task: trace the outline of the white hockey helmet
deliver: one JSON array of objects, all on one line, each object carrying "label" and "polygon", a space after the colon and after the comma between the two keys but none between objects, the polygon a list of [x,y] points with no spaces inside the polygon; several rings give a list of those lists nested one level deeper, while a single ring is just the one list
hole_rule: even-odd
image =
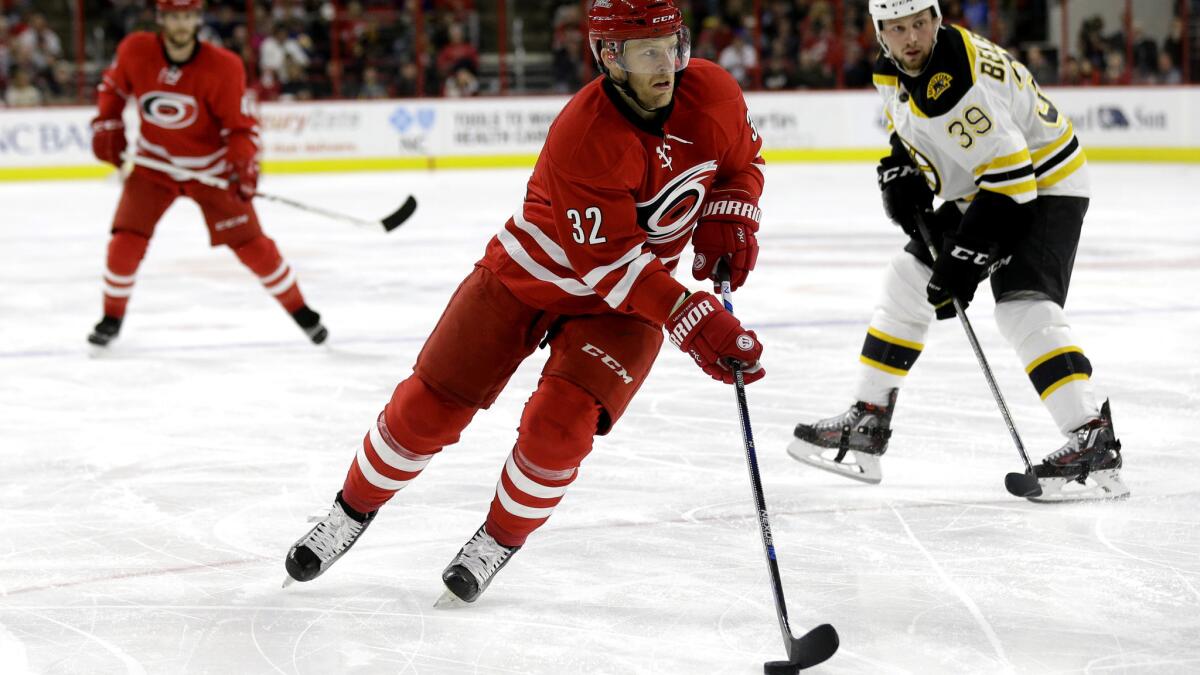
[{"label": "white hockey helmet", "polygon": [[941,18],[940,8],[937,0],[869,0],[869,12],[877,30],[881,28],[883,20],[896,19],[918,13],[926,9],[933,9],[934,17]]},{"label": "white hockey helmet", "polygon": [[883,21],[901,18],[922,12],[927,9],[932,9],[934,17],[939,20],[942,18],[938,0],[869,0],[868,7],[876,32],[876,36],[885,56],[891,58],[891,54],[882,38]]}]

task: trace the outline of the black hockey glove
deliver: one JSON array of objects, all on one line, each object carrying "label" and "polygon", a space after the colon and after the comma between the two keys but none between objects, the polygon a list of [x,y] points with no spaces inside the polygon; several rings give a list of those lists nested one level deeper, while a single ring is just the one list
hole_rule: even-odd
[{"label": "black hockey glove", "polygon": [[956,297],[965,309],[972,300],[979,282],[987,276],[989,268],[996,255],[996,246],[984,240],[975,239],[959,234],[945,233],[940,253],[933,267],[933,274],[927,286],[927,300],[935,307],[938,320],[956,316],[951,297]]},{"label": "black hockey glove", "polygon": [[915,217],[917,213],[932,209],[933,193],[920,171],[906,159],[893,154],[883,158],[877,168],[878,184],[881,190],[884,208],[889,218],[907,234],[920,241]]}]

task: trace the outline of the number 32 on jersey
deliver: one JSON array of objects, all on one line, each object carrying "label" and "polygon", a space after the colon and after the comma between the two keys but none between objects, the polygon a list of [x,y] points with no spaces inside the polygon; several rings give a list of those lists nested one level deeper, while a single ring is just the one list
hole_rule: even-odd
[{"label": "number 32 on jersey", "polygon": [[[597,206],[586,207],[582,216],[579,210],[573,208],[567,210],[566,214],[572,225],[572,239],[579,244],[602,244],[608,240],[599,233],[602,223],[602,212]],[[585,229],[585,220],[590,227]]]}]

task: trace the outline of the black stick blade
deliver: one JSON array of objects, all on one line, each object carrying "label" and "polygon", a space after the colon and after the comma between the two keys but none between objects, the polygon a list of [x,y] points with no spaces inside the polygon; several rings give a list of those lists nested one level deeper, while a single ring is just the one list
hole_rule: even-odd
[{"label": "black stick blade", "polygon": [[417,206],[417,203],[414,197],[410,195],[402,205],[393,213],[382,219],[382,224],[386,232],[390,232],[400,226],[413,215]]},{"label": "black stick blade", "polygon": [[1005,480],[1005,486],[1008,492],[1015,496],[1024,498],[1039,497],[1042,493],[1042,489],[1036,477],[1029,473],[1019,473],[1013,472],[1006,475]]},{"label": "black stick blade", "polygon": [[829,659],[839,648],[840,640],[837,632],[831,624],[821,624],[800,638],[792,638],[789,648],[789,659],[792,664],[802,669],[817,665]]}]

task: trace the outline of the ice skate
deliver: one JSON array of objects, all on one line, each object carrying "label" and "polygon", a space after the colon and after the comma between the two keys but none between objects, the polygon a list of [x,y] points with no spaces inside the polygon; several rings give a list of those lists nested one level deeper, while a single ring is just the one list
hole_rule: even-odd
[{"label": "ice skate", "polygon": [[324,343],[328,336],[328,331],[321,321],[319,313],[314,311],[306,305],[291,313],[292,317],[313,343],[317,345]]},{"label": "ice skate", "polygon": [[90,344],[97,347],[107,347],[118,336],[122,323],[122,318],[106,315],[95,326],[87,339]]},{"label": "ice skate", "polygon": [[885,453],[891,433],[890,422],[899,389],[892,389],[889,394],[889,402],[886,407],[860,401],[851,406],[845,413],[810,424],[800,423],[795,427],[794,438],[787,450],[792,457],[812,466],[870,484],[877,484],[882,480],[880,457]]},{"label": "ice skate", "polygon": [[1036,502],[1056,502],[1123,498],[1129,496],[1129,490],[1120,477],[1120,470],[1122,466],[1121,445],[1113,429],[1109,402],[1105,400],[1099,417],[1074,430],[1066,444],[1046,457],[1041,464],[1035,467],[1035,473],[1042,488],[1042,495],[1028,498]]},{"label": "ice skate", "polygon": [[506,547],[499,543],[486,532],[485,526],[481,526],[470,540],[465,544],[442,574],[442,579],[447,589],[434,605],[438,607],[452,607],[474,602],[490,584],[496,574],[521,547]]},{"label": "ice skate", "polygon": [[364,514],[356,511],[347,505],[340,490],[327,516],[318,521],[316,526],[294,544],[285,558],[285,567],[289,576],[284,582],[284,588],[296,581],[306,582],[316,578],[326,571],[332,564],[349,550],[373,520],[377,511]]}]

